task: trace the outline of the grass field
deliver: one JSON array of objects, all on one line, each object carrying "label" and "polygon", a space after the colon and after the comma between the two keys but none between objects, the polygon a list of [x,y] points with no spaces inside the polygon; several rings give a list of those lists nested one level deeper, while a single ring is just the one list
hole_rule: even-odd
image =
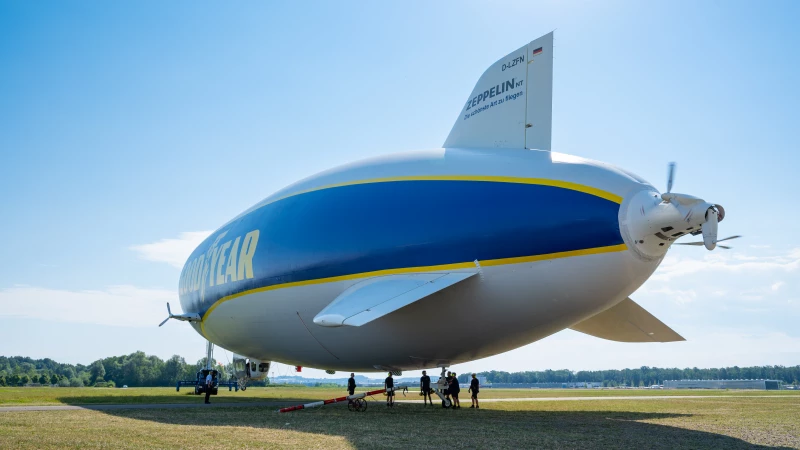
[{"label": "grass field", "polygon": [[[163,409],[127,409],[107,411],[0,412],[0,448],[213,448],[266,448],[297,446],[312,448],[406,448],[429,447],[480,448],[492,447],[539,448],[800,448],[800,392],[585,390],[485,390],[481,392],[481,397],[563,397],[567,396],[714,395],[714,398],[622,399],[559,401],[485,402],[480,409],[444,410],[438,407],[424,407],[420,404],[401,404],[391,409],[382,405],[384,398],[378,396],[364,413],[350,413],[343,404],[283,414],[276,413],[274,407]],[[4,405],[175,402],[199,402],[198,397],[180,394],[168,388],[134,389],[0,388],[0,402]],[[320,399],[342,394],[339,390],[312,388],[252,388],[243,393],[224,393],[215,401],[253,401],[297,399]],[[415,392],[407,398],[419,400]]]},{"label": "grass field", "polygon": [[[183,388],[179,393],[173,388],[132,388],[128,389],[112,388],[44,388],[0,388],[0,406],[29,405],[54,405],[65,404],[78,405],[132,403],[146,404],[151,403],[194,403],[200,401],[198,397],[191,394],[192,388]],[[747,391],[725,390],[659,390],[637,389],[483,389],[480,394],[481,398],[492,399],[517,398],[574,397],[663,396],[685,396],[689,395],[706,396],[710,395],[721,396],[732,395],[741,396],[785,395],[800,399],[800,391]],[[244,391],[230,392],[226,389],[219,389],[219,395],[214,397],[214,401],[225,402],[281,401],[312,401],[342,396],[346,394],[344,389],[295,387],[252,387]],[[407,399],[419,400],[418,390],[413,389],[409,391]],[[468,399],[468,395],[465,391],[462,397]],[[363,388],[369,390],[378,388]]]}]

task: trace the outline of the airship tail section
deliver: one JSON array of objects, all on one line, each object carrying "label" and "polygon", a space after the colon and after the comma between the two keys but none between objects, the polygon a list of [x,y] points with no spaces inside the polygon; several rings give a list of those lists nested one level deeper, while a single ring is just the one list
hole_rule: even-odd
[{"label": "airship tail section", "polygon": [[628,297],[626,299],[614,306],[571,327],[571,329],[604,339],[621,342],[669,342],[684,341],[685,339]]},{"label": "airship tail section", "polygon": [[553,32],[537,39],[500,59],[487,69],[477,83],[462,109],[444,144],[445,148],[519,148],[551,150],[553,67]]}]

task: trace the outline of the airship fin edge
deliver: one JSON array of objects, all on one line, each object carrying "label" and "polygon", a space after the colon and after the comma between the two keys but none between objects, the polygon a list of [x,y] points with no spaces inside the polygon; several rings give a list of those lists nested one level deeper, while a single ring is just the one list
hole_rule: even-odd
[{"label": "airship fin edge", "polygon": [[362,326],[377,319],[478,274],[478,270],[462,272],[405,274],[383,276],[371,278],[358,283],[345,291],[313,318],[315,324],[328,327],[351,326]]},{"label": "airship fin edge", "polygon": [[498,60],[487,69],[479,79],[461,110],[444,144],[444,148],[507,148],[551,150],[553,74],[553,32],[550,32]]},{"label": "airship fin edge", "polygon": [[579,323],[570,327],[571,329],[603,339],[620,342],[669,342],[684,341],[685,339],[628,297],[622,302]]}]

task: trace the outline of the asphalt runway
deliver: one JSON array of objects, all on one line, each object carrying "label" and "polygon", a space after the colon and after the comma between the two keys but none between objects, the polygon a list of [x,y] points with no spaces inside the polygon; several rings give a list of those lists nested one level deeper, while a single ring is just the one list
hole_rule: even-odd
[{"label": "asphalt runway", "polygon": [[[58,411],[79,410],[88,410],[99,411],[133,409],[169,409],[202,408],[255,407],[283,407],[301,404],[295,401],[263,401],[259,402],[212,402],[209,406],[201,402],[195,403],[161,404],[108,404],[86,405],[51,405],[29,406],[10,406],[0,407],[0,412]],[[628,400],[653,400],[686,399],[731,398],[785,398],[781,395],[746,396],[724,395],[710,395],[706,396],[694,395],[692,396],[621,396],[599,397],[550,397],[526,398],[481,399],[480,403],[509,402],[577,401]],[[397,404],[408,403],[422,404],[423,400],[410,400],[399,398],[396,402]],[[383,402],[384,398],[380,397],[373,401]],[[463,398],[464,401],[469,402],[469,398]],[[304,403],[310,403],[307,399]]]}]

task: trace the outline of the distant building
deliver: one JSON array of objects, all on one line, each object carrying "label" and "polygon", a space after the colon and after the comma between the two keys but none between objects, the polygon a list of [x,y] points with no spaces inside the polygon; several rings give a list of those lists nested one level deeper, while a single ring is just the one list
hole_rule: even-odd
[{"label": "distant building", "polygon": [[782,386],[782,381],[774,380],[665,380],[663,385],[665,389],[742,389],[765,390],[779,390]]}]

